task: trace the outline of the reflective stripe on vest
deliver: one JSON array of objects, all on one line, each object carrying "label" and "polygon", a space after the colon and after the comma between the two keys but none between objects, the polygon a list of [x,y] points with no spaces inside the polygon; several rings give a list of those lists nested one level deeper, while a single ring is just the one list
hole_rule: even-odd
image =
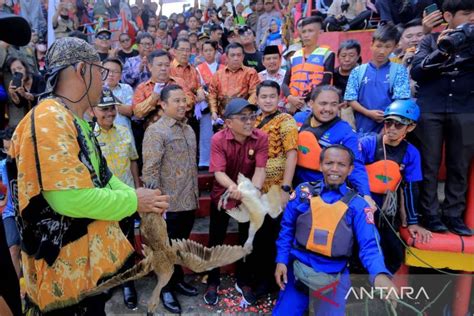
[{"label": "reflective stripe on vest", "polygon": [[311,127],[311,114],[301,127],[298,135],[297,148],[297,165],[301,167],[316,171],[320,171],[320,155],[323,147],[331,145],[320,138],[333,126],[341,120],[337,117],[332,121],[325,123],[318,127]]},{"label": "reflective stripe on vest", "polygon": [[379,134],[376,141],[375,158],[374,162],[366,166],[369,182],[370,192],[378,194],[384,194],[390,191],[396,191],[397,188],[402,179],[401,169],[403,169],[402,162],[405,155],[408,143],[404,141],[400,144],[395,156],[391,155],[387,153],[387,159],[384,158],[382,138]]},{"label": "reflective stripe on vest", "polygon": [[295,236],[298,244],[307,250],[329,257],[350,257],[352,253],[352,248],[354,241],[353,232],[351,226],[347,224],[344,217],[348,209],[348,205],[356,193],[350,189],[342,199],[332,204],[328,204],[323,201],[319,195],[311,199],[311,206],[310,210],[298,216],[296,223],[296,231]]},{"label": "reflective stripe on vest", "polygon": [[313,87],[321,83],[324,73],[324,64],[326,56],[331,52],[327,47],[318,47],[310,54],[306,60],[304,59],[303,50],[297,51],[291,59],[291,75],[289,87],[291,95],[296,96],[302,96],[306,93],[310,92]]}]

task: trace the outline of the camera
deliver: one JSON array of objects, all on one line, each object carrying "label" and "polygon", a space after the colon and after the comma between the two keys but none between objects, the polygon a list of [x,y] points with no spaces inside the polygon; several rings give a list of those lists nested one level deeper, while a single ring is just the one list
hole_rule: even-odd
[{"label": "camera", "polygon": [[438,48],[441,52],[449,54],[459,51],[474,44],[474,24],[468,23],[460,25],[452,32],[448,34],[438,42]]}]

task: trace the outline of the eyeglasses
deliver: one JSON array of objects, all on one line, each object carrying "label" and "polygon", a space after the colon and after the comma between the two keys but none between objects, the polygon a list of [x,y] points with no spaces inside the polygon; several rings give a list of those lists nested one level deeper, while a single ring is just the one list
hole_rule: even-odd
[{"label": "eyeglasses", "polygon": [[122,72],[121,71],[109,70],[109,74],[120,75]]},{"label": "eyeglasses", "polygon": [[144,47],[152,47],[153,45],[153,43],[147,42],[143,42],[145,43],[141,42],[143,43],[138,44]]},{"label": "eyeglasses", "polygon": [[131,39],[129,38],[125,38],[127,39],[121,39],[120,42],[121,43],[129,42]]},{"label": "eyeglasses", "polygon": [[91,63],[87,63],[92,66],[98,67],[101,75],[101,80],[104,81],[107,79],[109,73],[109,69],[106,68],[102,66],[95,64]]},{"label": "eyeglasses", "polygon": [[384,120],[384,124],[386,128],[390,128],[392,125],[395,126],[396,129],[401,129],[405,126],[407,126],[407,125],[397,121],[388,119],[390,120]]},{"label": "eyeglasses", "polygon": [[235,115],[231,118],[239,119],[242,123],[250,122],[252,122],[256,121],[258,115],[256,114],[253,114],[249,115]]},{"label": "eyeglasses", "polygon": [[101,34],[96,37],[96,38],[102,40],[110,40],[110,36],[105,34]]},{"label": "eyeglasses", "polygon": [[185,53],[189,53],[192,51],[190,49],[180,48],[176,49],[177,51]]}]

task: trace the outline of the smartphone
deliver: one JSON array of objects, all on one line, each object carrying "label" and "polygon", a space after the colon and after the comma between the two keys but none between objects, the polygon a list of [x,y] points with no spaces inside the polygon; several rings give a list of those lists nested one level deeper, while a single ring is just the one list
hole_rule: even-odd
[{"label": "smartphone", "polygon": [[15,72],[13,75],[12,84],[13,86],[17,87],[17,88],[22,86],[22,84],[23,74],[19,72]]},{"label": "smartphone", "polygon": [[430,5],[426,7],[425,6],[424,13],[425,11],[426,15],[428,15],[438,10],[439,10],[437,5],[438,4],[434,3]]}]

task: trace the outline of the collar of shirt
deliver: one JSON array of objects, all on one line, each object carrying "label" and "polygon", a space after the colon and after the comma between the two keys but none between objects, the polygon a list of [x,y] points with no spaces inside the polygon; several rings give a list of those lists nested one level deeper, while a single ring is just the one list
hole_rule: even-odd
[{"label": "collar of shirt", "polygon": [[235,73],[241,70],[244,70],[244,66],[242,65],[236,70],[232,70],[227,66],[225,66],[225,71],[228,72],[226,71],[230,72]]},{"label": "collar of shirt", "polygon": [[390,62],[391,62],[389,58],[389,60],[387,62],[378,67],[375,65],[374,64],[372,61],[369,61],[369,65],[375,69],[381,69],[385,67],[389,66]]},{"label": "collar of shirt", "polygon": [[[235,137],[231,129],[230,128],[226,128],[224,131],[225,135],[225,139],[227,140],[231,140],[235,139]],[[244,143],[247,142],[247,141],[249,137],[254,139],[258,139],[257,135],[256,134],[256,129],[254,128],[251,135],[245,139]]]},{"label": "collar of shirt", "polygon": [[186,124],[187,120],[185,117],[182,121],[179,121],[164,114],[163,114],[161,118],[166,126],[171,127],[176,124],[178,125],[182,125]]},{"label": "collar of shirt", "polygon": [[275,74],[271,74],[267,71],[269,70],[264,70],[261,72],[259,73],[266,77],[269,78],[280,78],[284,76],[284,72],[285,72],[283,69],[279,68],[277,72]]},{"label": "collar of shirt", "polygon": [[336,189],[329,188],[326,184],[324,180],[322,182],[322,189],[320,195],[324,200],[328,200],[326,202],[332,203],[335,202],[334,199],[338,200],[348,192],[348,189],[345,183],[342,184]]},{"label": "collar of shirt", "polygon": [[105,134],[109,133],[113,130],[117,128],[116,127],[115,123],[113,123],[112,128],[111,128],[107,130],[103,128],[97,123],[96,122],[94,129],[94,133],[100,133],[98,132]]},{"label": "collar of shirt", "polygon": [[175,58],[172,63],[172,66],[176,67],[185,68],[189,68],[191,67],[189,63],[184,66],[179,63]]}]

